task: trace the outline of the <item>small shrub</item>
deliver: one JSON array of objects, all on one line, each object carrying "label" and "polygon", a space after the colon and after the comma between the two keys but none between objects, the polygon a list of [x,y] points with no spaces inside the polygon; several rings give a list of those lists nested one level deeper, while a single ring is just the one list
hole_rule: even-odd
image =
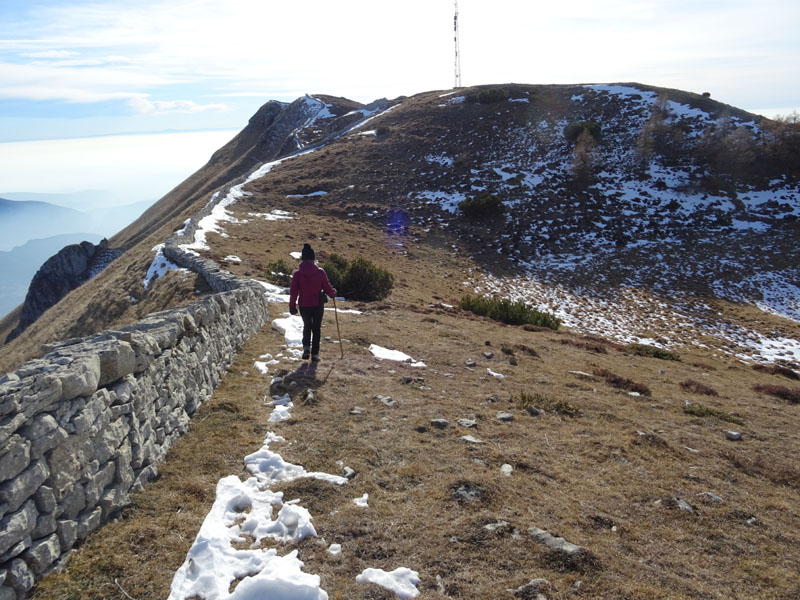
[{"label": "small shrub", "polygon": [[459,208],[465,216],[471,219],[475,219],[499,216],[506,210],[500,199],[488,192],[482,192],[481,194],[466,199],[458,204]]},{"label": "small shrub", "polygon": [[522,344],[515,344],[514,348],[529,356],[538,358],[539,356],[538,352],[534,349],[526,345]]},{"label": "small shrub", "polygon": [[291,277],[293,270],[283,259],[279,260],[266,265],[266,278],[269,282],[282,287],[288,287],[291,282]]},{"label": "small shrub", "polygon": [[387,297],[393,288],[394,276],[388,271],[375,265],[367,259],[359,257],[349,262],[341,256],[333,254],[321,266],[326,272],[333,287],[335,287],[338,293],[352,300],[367,301],[381,300]]},{"label": "small shrub", "polygon": [[791,389],[784,386],[768,384],[761,384],[753,386],[753,390],[757,392],[773,396],[787,401],[792,404],[796,404],[800,403],[800,389]]},{"label": "small shrub", "polygon": [[651,390],[646,385],[635,382],[631,380],[615,374],[607,369],[595,369],[593,372],[594,375],[603,379],[609,385],[616,388],[638,393],[644,396],[652,396]]},{"label": "small shrub", "polygon": [[563,133],[568,142],[575,143],[584,131],[588,133],[595,141],[599,141],[601,134],[601,128],[600,124],[594,121],[581,121],[571,123],[564,128]]},{"label": "small shrub", "polygon": [[607,354],[607,349],[603,344],[592,342],[586,342],[573,340],[573,339],[566,338],[559,340],[562,345],[568,345],[580,349],[600,354]]},{"label": "small shrub", "polygon": [[483,316],[512,325],[521,325],[526,324],[544,327],[557,330],[561,323],[560,319],[551,314],[539,311],[523,302],[513,302],[505,298],[489,298],[481,296],[466,295],[462,298],[459,304],[460,308],[474,313]]},{"label": "small shrub", "polygon": [[716,371],[717,369],[713,366],[709,365],[705,363],[698,362],[694,362],[690,364],[692,365],[691,366],[708,371]]},{"label": "small shrub", "polygon": [[713,417],[721,420],[739,425],[744,425],[744,422],[740,418],[725,412],[698,404],[694,404],[684,407],[683,413],[702,418]]},{"label": "small shrub", "polygon": [[483,89],[470,93],[466,95],[466,100],[472,103],[489,104],[504,101],[508,99],[508,92],[501,88],[491,88],[489,89]]},{"label": "small shrub", "polygon": [[575,407],[565,400],[558,399],[554,399],[544,394],[522,392],[517,401],[522,409],[534,413],[536,409],[553,412],[564,416],[573,417],[578,417],[581,415],[580,410]]},{"label": "small shrub", "polygon": [[697,381],[689,379],[680,383],[680,387],[687,392],[704,395],[714,396],[718,396],[718,392],[713,388],[707,385]]},{"label": "small shrub", "polygon": [[727,460],[736,468],[749,476],[758,477],[763,477],[778,485],[790,487],[796,489],[800,488],[800,468],[791,463],[787,464],[773,456],[766,459],[761,456],[745,456],[729,450],[722,453],[721,457]]},{"label": "small shrub", "polygon": [[649,345],[643,344],[630,344],[624,348],[627,351],[637,355],[655,358],[663,360],[680,361],[680,356],[676,353],[664,349]]},{"label": "small shrub", "polygon": [[776,365],[767,365],[757,364],[752,366],[754,370],[765,373],[775,375],[780,375],[795,380],[800,380],[800,375],[791,369]]}]

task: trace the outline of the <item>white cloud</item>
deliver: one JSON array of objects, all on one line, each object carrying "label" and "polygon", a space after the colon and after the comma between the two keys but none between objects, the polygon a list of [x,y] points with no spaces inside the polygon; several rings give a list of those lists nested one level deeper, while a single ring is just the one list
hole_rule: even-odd
[{"label": "white cloud", "polygon": [[185,100],[169,101],[152,101],[146,96],[137,96],[130,99],[127,103],[137,112],[143,114],[167,114],[171,113],[186,114],[192,114],[209,111],[224,111],[230,108],[225,104],[212,104],[200,105],[192,101]]},{"label": "white cloud", "polygon": [[[364,101],[452,86],[452,1],[411,0],[399,3],[350,0],[345,6],[325,0],[277,3],[260,0],[120,0],[59,2],[43,0],[26,20],[0,25],[16,35],[0,35],[0,61],[6,52],[52,63],[25,66],[61,68],[63,75],[39,70],[35,81],[19,82],[0,71],[0,96],[62,99],[83,102],[120,95],[138,107],[139,114],[188,113],[222,109],[202,102],[201,97],[286,97],[295,91],[341,95]],[[710,92],[725,101],[739,106],[800,103],[800,86],[789,70],[800,58],[796,32],[800,11],[797,0],[764,0],[758,4],[743,0],[569,0],[559,3],[533,3],[520,0],[460,1],[462,69],[464,85],[513,81],[524,83],[559,83],[633,81]],[[159,106],[152,98],[183,98]]]},{"label": "white cloud", "polygon": [[42,51],[22,53],[20,55],[24,57],[39,59],[65,59],[79,54],[78,52],[63,50],[45,50],[47,51]]}]

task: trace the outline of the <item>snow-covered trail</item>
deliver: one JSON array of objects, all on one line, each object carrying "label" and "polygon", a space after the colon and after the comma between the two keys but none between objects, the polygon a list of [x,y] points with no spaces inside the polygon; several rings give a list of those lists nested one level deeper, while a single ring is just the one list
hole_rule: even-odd
[{"label": "snow-covered trail", "polygon": [[[285,500],[282,492],[273,491],[274,485],[304,478],[313,478],[338,486],[346,485],[348,480],[342,476],[319,472],[308,472],[302,466],[286,462],[272,447],[287,440],[273,432],[269,432],[261,448],[243,459],[250,476],[245,482],[234,475],[223,477],[217,484],[215,500],[184,562],[173,578],[169,600],[186,600],[196,597],[212,600],[252,600],[277,597],[283,600],[327,600],[328,594],[321,587],[320,576],[305,572],[297,549],[281,555],[277,548],[262,548],[262,542],[268,539],[278,544],[287,544],[318,536],[311,513],[296,500]],[[284,335],[285,345],[261,356],[254,366],[266,377],[271,365],[283,362],[293,364],[298,361],[302,321],[299,317],[286,315],[272,322],[272,327]],[[401,599],[418,597],[419,573],[402,566],[390,572],[368,567],[355,578],[358,583],[374,583],[392,591]],[[273,395],[268,405],[273,408],[269,421],[277,423],[291,419],[292,403],[288,395]],[[405,360],[405,354],[375,346],[375,357],[382,360]],[[336,542],[327,548],[333,558],[348,550]],[[368,495],[352,499],[357,506],[368,510]],[[249,548],[241,549],[242,545],[249,542]]]}]

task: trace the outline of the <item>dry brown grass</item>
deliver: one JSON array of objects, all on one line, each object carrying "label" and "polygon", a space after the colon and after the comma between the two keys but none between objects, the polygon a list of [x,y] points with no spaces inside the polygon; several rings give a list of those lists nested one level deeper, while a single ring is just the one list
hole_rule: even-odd
[{"label": "dry brown grass", "polygon": [[[308,539],[297,546],[309,572],[318,573],[331,598],[391,598],[390,594],[354,582],[363,568],[408,566],[421,572],[421,598],[499,598],[533,578],[546,577],[552,584],[551,598],[567,598],[576,581],[582,581],[582,594],[592,598],[790,598],[800,561],[793,549],[800,540],[796,467],[781,455],[798,443],[798,415],[744,391],[749,372],[715,360],[708,381],[721,391],[720,409],[742,415],[747,424],[745,442],[727,442],[718,421],[684,414],[680,382],[697,373],[695,366],[674,362],[663,376],[657,360],[613,354],[578,354],[550,332],[529,332],[427,305],[425,313],[394,301],[360,315],[340,314],[346,354],[341,360],[336,344],[323,343],[323,363],[293,374],[294,418],[273,428],[291,443],[274,446],[286,459],[310,469],[340,474],[343,464],[356,470],[357,476],[343,488],[302,480],[276,487],[311,510],[320,539]],[[217,478],[242,471],[242,458],[259,447],[268,428],[262,399],[269,377],[258,376],[250,365],[261,353],[278,351],[283,340],[267,327],[247,344],[220,388],[170,456],[159,481],[139,496],[122,521],[100,530],[71,560],[65,573],[39,586],[46,598],[108,597],[115,578],[136,599],[162,598],[209,506]],[[598,562],[587,565],[565,565],[525,533],[529,527],[540,527],[589,549]],[[568,373],[574,370],[606,369],[636,377],[652,389],[652,399],[633,399]],[[374,359],[365,348],[370,342],[401,350],[427,363],[426,370]],[[533,417],[518,400],[524,394],[538,394],[546,413]],[[515,351],[516,367],[500,348],[533,348],[539,357]],[[460,500],[453,494],[464,485],[479,493],[475,500]],[[308,387],[317,390],[317,402],[303,405],[299,397]],[[455,424],[458,418],[476,418],[478,428],[466,430]],[[332,558],[325,549],[333,542],[343,545],[342,558]],[[369,509],[359,509],[350,500],[369,492]],[[695,508],[691,514],[678,509],[673,498],[683,498]],[[451,425],[442,431],[429,424],[435,418],[447,418]],[[378,393],[398,402],[390,409],[373,398]],[[500,409],[515,415],[509,424],[495,419]],[[333,321],[328,313],[323,334],[335,337]],[[578,414],[566,415],[556,409],[559,404],[578,408]],[[460,436],[469,433],[483,440],[483,444],[468,444]],[[699,494],[710,491],[724,499],[712,503]],[[486,368],[507,375],[502,381],[487,375]],[[504,463],[514,467],[510,478],[499,472]],[[490,532],[485,526],[500,521],[509,523]],[[360,415],[349,414],[354,405],[367,409]],[[494,359],[482,357],[487,348],[496,350]]]}]

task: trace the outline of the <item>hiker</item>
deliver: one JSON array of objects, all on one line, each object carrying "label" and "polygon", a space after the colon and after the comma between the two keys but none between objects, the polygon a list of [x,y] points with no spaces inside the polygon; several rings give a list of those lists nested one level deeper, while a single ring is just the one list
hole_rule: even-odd
[{"label": "hiker", "polygon": [[328,300],[325,295],[336,298],[336,290],[332,287],[324,270],[315,264],[315,252],[307,242],[303,247],[301,254],[301,262],[298,269],[292,275],[290,290],[290,314],[295,315],[299,311],[304,324],[302,337],[303,351],[302,359],[308,359],[311,355],[311,360],[316,362],[320,360],[319,354],[321,326],[324,309],[324,303]]}]

